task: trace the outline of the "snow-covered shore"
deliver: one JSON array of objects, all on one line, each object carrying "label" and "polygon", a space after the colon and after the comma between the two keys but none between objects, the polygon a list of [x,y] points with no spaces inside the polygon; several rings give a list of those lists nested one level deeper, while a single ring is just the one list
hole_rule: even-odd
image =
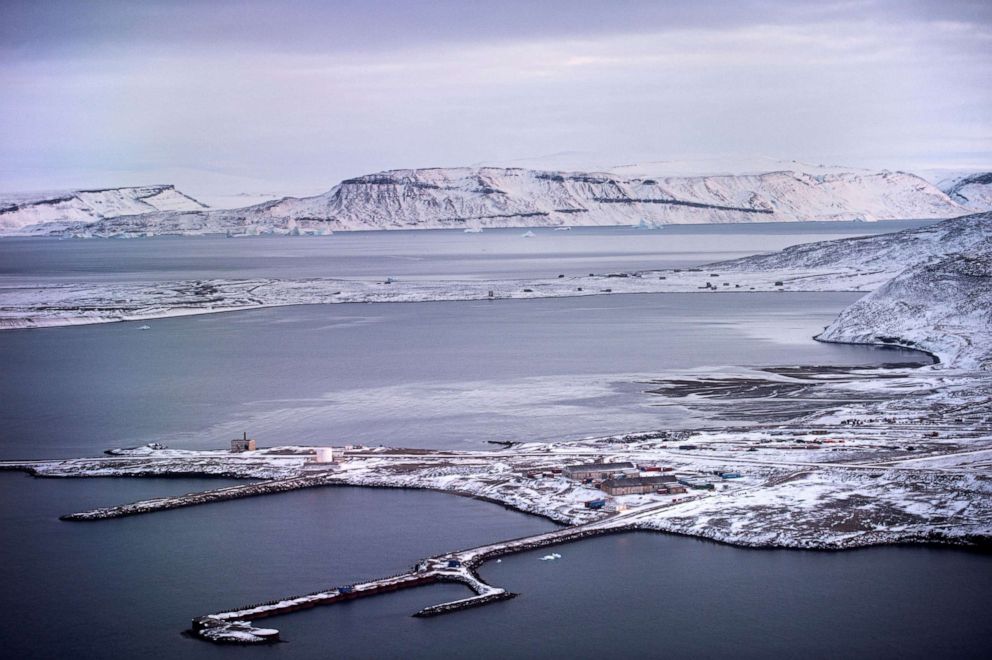
[{"label": "snow-covered shore", "polygon": [[992,297],[988,263],[992,256],[992,214],[985,213],[949,220],[923,228],[873,236],[798,245],[781,251],[688,269],[590,274],[565,274],[553,279],[505,280],[403,280],[309,279],[193,280],[135,284],[46,284],[0,288],[0,329],[32,328],[140,320],[281,306],[313,304],[520,299],[642,293],[743,293],[755,291],[871,291],[882,288],[849,308],[818,339],[825,341],[901,345],[931,352],[946,366],[979,367],[989,364],[990,319],[988,311]]},{"label": "snow-covered shore", "polygon": [[[742,546],[835,549],[904,542],[987,544],[992,537],[992,376],[987,372],[917,369],[836,371],[820,373],[770,371],[763,387],[754,387],[756,374],[720,376],[738,389],[707,395],[711,373],[685,374],[671,380],[675,389],[695,380],[698,393],[687,405],[760,406],[791,396],[792,387],[802,385],[801,395],[824,403],[804,416],[728,428],[672,432],[657,430],[565,442],[520,444],[494,451],[434,451],[376,447],[336,448],[336,464],[317,463],[313,447],[289,446],[241,453],[144,448],[119,451],[105,457],[0,463],[1,469],[16,469],[47,477],[136,477],[204,474],[260,480],[248,487],[231,487],[173,498],[162,498],[70,515],[69,520],[88,520],[136,514],[294,489],[340,485],[428,489],[484,499],[571,525],[593,522],[607,515],[584,504],[605,495],[596,485],[565,477],[561,469],[575,463],[628,461],[643,467],[642,477],[661,469],[690,485],[689,492],[614,496],[610,503],[635,528],[687,534]],[[673,391],[653,382],[662,398]]]},{"label": "snow-covered shore", "polygon": [[384,281],[328,279],[282,280],[275,279],[170,281],[147,284],[45,284],[0,288],[0,329],[43,327],[140,320],[291,305],[352,303],[411,302],[567,297],[629,293],[788,291],[869,291],[892,275],[887,272],[861,273],[835,269],[799,272],[786,270],[755,272],[724,272],[717,268],[576,276],[548,279],[510,280],[396,280]]},{"label": "snow-covered shore", "polygon": [[992,247],[981,251],[953,255],[933,263],[924,263],[908,269],[878,289],[847,308],[817,339],[824,341],[866,344],[896,345],[923,350],[937,356],[942,363],[970,369],[992,369]]},{"label": "snow-covered shore", "polygon": [[318,278],[298,279],[223,279],[166,281],[147,283],[45,283],[0,287],[0,329],[55,326],[149,319],[286,305],[348,303],[544,298],[630,293],[789,291],[872,291],[911,265],[980,246],[992,232],[992,215],[984,214],[946,221],[924,228],[874,236],[799,245],[779,252],[712,264],[696,268],[591,274],[563,273],[557,278],[517,280],[441,279],[390,279],[386,280]]}]

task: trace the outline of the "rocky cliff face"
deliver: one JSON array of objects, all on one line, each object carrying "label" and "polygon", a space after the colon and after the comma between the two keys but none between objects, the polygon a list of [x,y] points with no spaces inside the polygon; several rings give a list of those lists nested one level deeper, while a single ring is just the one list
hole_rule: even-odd
[{"label": "rocky cliff face", "polygon": [[49,231],[69,229],[89,225],[104,219],[119,216],[163,212],[192,211],[204,210],[208,208],[196,200],[178,191],[171,185],[155,185],[149,186],[55,192],[48,193],[0,194],[0,233],[17,233],[33,227]]},{"label": "rocky cliff face", "polygon": [[106,236],[175,233],[323,233],[341,230],[385,229],[664,224],[915,218],[943,218],[962,215],[967,211],[937,188],[912,174],[897,172],[843,172],[813,174],[784,171],[738,176],[628,178],[608,173],[583,173],[485,167],[396,170],[345,180],[325,194],[307,198],[290,198],[235,210],[156,213],[137,217],[119,216],[69,230],[69,234]]}]

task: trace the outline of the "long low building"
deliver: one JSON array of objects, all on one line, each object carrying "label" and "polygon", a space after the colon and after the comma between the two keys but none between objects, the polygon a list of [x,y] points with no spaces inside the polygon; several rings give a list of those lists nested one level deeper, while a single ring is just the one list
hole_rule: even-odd
[{"label": "long low building", "polygon": [[618,479],[612,479],[602,482],[601,489],[610,495],[614,496],[640,494],[652,493],[662,488],[666,488],[677,481],[675,477],[671,475],[665,475],[661,476],[641,477]]},{"label": "long low building", "polygon": [[618,476],[624,474],[631,474],[636,475],[640,473],[632,462],[617,462],[615,463],[593,463],[567,466],[563,468],[563,473],[566,477],[578,480],[591,479],[606,479]]}]

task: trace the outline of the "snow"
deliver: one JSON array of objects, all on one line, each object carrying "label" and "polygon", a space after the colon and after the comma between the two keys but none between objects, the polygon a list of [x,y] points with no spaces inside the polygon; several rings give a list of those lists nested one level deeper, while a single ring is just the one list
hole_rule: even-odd
[{"label": "snow", "polygon": [[[135,320],[302,304],[544,298],[629,293],[789,291],[871,291],[887,282],[910,265],[942,259],[955,252],[982,250],[992,232],[992,216],[985,214],[945,221],[925,228],[875,236],[799,245],[776,253],[707,265],[704,270],[640,271],[617,276],[580,274],[559,278],[526,280],[426,279],[403,281],[339,280],[331,278],[167,281],[155,283],[84,283],[23,285],[0,287],[0,328],[40,327]],[[712,273],[720,273],[719,281],[728,285],[709,289]]]},{"label": "snow", "polygon": [[[462,167],[386,171],[345,180],[324,194],[302,198],[289,197],[238,209],[208,211],[183,207],[138,216],[119,213],[84,226],[35,225],[30,232],[78,236],[129,236],[219,233],[235,235],[321,233],[343,230],[427,228],[540,227],[631,225],[659,226],[671,223],[779,222],[817,220],[944,218],[964,215],[969,210],[918,176],[902,172],[870,172],[842,168],[786,169],[755,174],[682,177],[490,167]],[[53,212],[32,222],[78,221],[83,218]],[[26,231],[27,217],[7,228]]]},{"label": "snow", "polygon": [[992,211],[992,172],[967,172],[942,179],[937,184],[952,200],[974,211]]},{"label": "snow", "polygon": [[[104,321],[290,304],[486,298],[491,289],[500,299],[597,294],[608,288],[616,292],[700,291],[713,272],[745,290],[876,290],[851,306],[819,337],[824,340],[899,344],[928,350],[941,357],[940,365],[918,369],[721,369],[669,376],[646,383],[663,406],[674,401],[705,419],[745,409],[751,422],[742,426],[679,431],[646,431],[571,442],[518,444],[506,450],[485,452],[411,452],[383,447],[347,449],[339,466],[312,466],[312,449],[296,447],[240,453],[170,450],[155,445],[114,451],[104,458],[2,463],[0,467],[46,476],[131,476],[211,474],[266,480],[258,484],[184,496],[190,504],[333,484],[432,489],[483,498],[571,525],[590,523],[662,530],[744,545],[837,548],[906,541],[965,543],[992,536],[992,434],[990,430],[992,319],[992,214],[980,214],[894,234],[809,244],[766,255],[712,265],[705,270],[626,273],[626,277],[588,276],[531,281],[421,281],[392,283],[332,280],[225,280],[151,284],[42,286],[0,291],[0,318],[7,327]],[[601,491],[554,474],[556,467],[607,460],[670,466],[686,483],[714,483],[714,489],[674,496],[655,494],[614,498],[615,513],[589,510],[584,502],[603,496]],[[111,508],[125,515],[174,507],[172,497]],[[779,418],[775,407],[782,400],[802,404]],[[113,510],[77,513],[81,520],[115,514]],[[743,476],[728,482],[713,475],[733,471]]]},{"label": "snow", "polygon": [[992,370],[992,242],[988,242],[971,252],[951,255],[936,262],[924,263],[910,268],[849,307],[817,338],[823,341],[906,346],[927,351],[937,356],[945,367]]},{"label": "snow", "polygon": [[826,268],[861,273],[877,272],[886,280],[912,265],[979,248],[992,237],[992,214],[984,213],[956,218],[920,228],[885,234],[800,244],[770,254],[751,256],[710,265],[718,268],[740,272],[752,272],[777,270],[814,271]]},{"label": "snow", "polygon": [[[414,280],[393,282],[327,279],[277,280],[270,279],[169,281],[132,284],[82,283],[0,287],[0,329],[59,326],[159,318],[243,310],[286,305],[385,302],[406,302],[490,299],[516,299],[602,295],[608,289],[613,293],[697,292],[709,279],[702,273],[660,271],[637,277],[617,278],[578,276],[548,279],[522,280]],[[775,281],[788,280],[788,289],[799,291],[836,290],[869,290],[887,279],[884,273],[861,274],[825,269],[798,277],[791,271],[734,274],[731,282],[741,286],[735,290],[778,291]]]},{"label": "snow", "polygon": [[[740,427],[698,429],[681,432],[649,431],[566,442],[527,443],[492,451],[431,451],[357,447],[335,452],[341,462],[333,466],[312,464],[302,453],[313,454],[311,447],[284,447],[234,454],[222,451],[171,450],[154,445],[114,451],[104,458],[2,463],[0,467],[62,477],[221,474],[265,481],[183,496],[193,504],[238,496],[255,496],[297,488],[343,484],[372,487],[423,488],[482,498],[571,525],[592,523],[676,532],[747,546],[842,548],[904,541],[966,543],[992,536],[992,434],[987,425],[992,379],[988,372],[923,369],[836,370],[817,374],[767,372],[769,381],[781,386],[813,382],[816,386],[802,394],[821,401],[821,408],[786,423],[763,419]],[[664,466],[683,481],[715,484],[715,490],[692,490],[682,495],[650,494],[611,498],[614,513],[585,509],[585,502],[605,496],[599,489],[558,476],[529,477],[535,470],[543,475],[567,465],[605,460]],[[718,377],[743,382],[741,394],[720,393],[715,399],[684,403],[697,410],[713,406],[728,408],[773,403],[780,395],[752,387],[758,371],[725,369],[717,374],[710,370],[670,375],[674,384],[692,380],[703,386]],[[166,497],[116,507],[126,514],[156,511],[174,506]],[[113,510],[76,513],[75,520],[116,514]],[[718,472],[739,472],[740,479],[721,480]],[[230,615],[240,619],[250,615],[238,610]],[[692,451],[679,449],[685,443],[698,447]]]},{"label": "snow", "polygon": [[0,235],[6,234],[46,232],[46,230],[61,231],[88,225],[103,219],[126,215],[130,216],[158,212],[182,212],[203,210],[207,207],[194,199],[178,191],[171,185],[114,188],[101,190],[81,190],[0,195]]}]

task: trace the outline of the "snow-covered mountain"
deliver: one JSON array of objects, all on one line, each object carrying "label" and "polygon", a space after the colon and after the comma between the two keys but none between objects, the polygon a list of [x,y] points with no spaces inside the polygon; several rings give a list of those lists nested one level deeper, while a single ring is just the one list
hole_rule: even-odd
[{"label": "snow-covered mountain", "polygon": [[43,231],[61,230],[90,224],[111,217],[159,212],[179,212],[204,210],[208,207],[193,198],[178,191],[171,185],[153,185],[149,186],[16,194],[0,193],[0,233],[15,233],[34,227]]},{"label": "snow-covered mountain", "polygon": [[992,211],[992,172],[982,172],[955,177],[942,181],[937,185],[954,201],[970,209],[977,211]]},{"label": "snow-covered mountain", "polygon": [[303,198],[287,198],[234,210],[184,211],[106,218],[84,228],[70,228],[65,234],[94,236],[221,233],[240,234],[275,233],[323,233],[341,230],[480,227],[624,225],[647,223],[710,223],[955,217],[968,212],[933,185],[914,175],[901,172],[870,173],[855,171],[814,174],[780,170],[761,174],[682,177],[627,177],[610,173],[563,172],[510,168],[480,167],[395,170],[345,180],[325,194]]},{"label": "snow-covered mountain", "polygon": [[826,268],[843,268],[860,271],[888,271],[894,274],[910,266],[940,259],[952,253],[966,252],[978,249],[992,237],[992,214],[984,213],[951,219],[921,228],[870,236],[848,238],[795,245],[773,253],[751,256],[715,264],[718,268],[740,271],[791,270],[799,271]]},{"label": "snow-covered mountain", "polygon": [[742,272],[781,271],[801,273],[827,269],[876,274],[891,279],[846,309],[817,339],[834,342],[897,345],[925,350],[937,356],[944,366],[972,369],[992,369],[992,212],[947,220],[922,228],[872,236],[843,239],[796,245],[775,253],[755,256],[709,265],[713,268]]},{"label": "snow-covered mountain", "polygon": [[992,242],[987,240],[972,252],[953,254],[933,263],[923,263],[908,269],[846,309],[817,339],[834,342],[898,345],[925,350],[937,356],[945,365],[959,368],[992,370]]}]

